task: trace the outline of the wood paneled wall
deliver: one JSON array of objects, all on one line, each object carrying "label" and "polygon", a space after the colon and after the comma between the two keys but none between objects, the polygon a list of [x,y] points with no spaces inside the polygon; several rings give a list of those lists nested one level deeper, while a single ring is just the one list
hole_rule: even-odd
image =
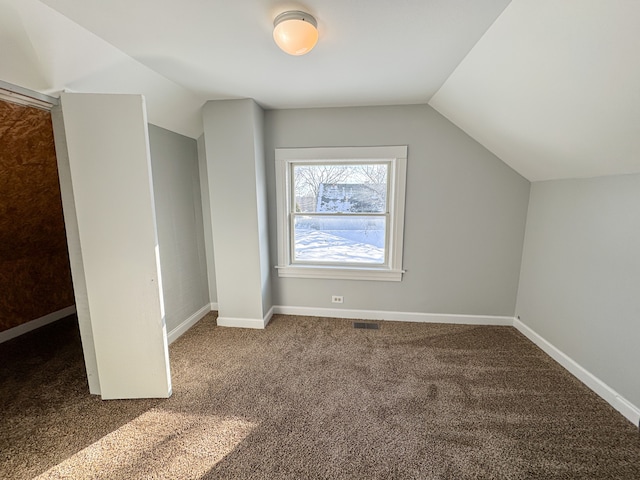
[{"label": "wood paneled wall", "polygon": [[0,332],[57,311],[74,304],[74,300],[65,233],[50,112],[38,109],[0,101]]}]

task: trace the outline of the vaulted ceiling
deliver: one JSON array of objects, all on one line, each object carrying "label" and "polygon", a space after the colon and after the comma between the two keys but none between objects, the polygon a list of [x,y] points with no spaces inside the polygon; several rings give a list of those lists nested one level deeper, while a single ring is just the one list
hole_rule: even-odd
[{"label": "vaulted ceiling", "polygon": [[[287,108],[428,103],[529,180],[640,172],[640,2],[633,0],[400,0],[313,0],[301,1],[257,0],[0,0],[0,80],[54,96],[64,89],[83,92],[144,93],[150,122],[195,138],[202,132],[200,109],[206,100],[252,97],[265,108]],[[278,50],[271,38],[272,20],[279,12],[292,9],[306,10],[317,18],[320,40],[314,51],[303,57],[291,57]]]},{"label": "vaulted ceiling", "polygon": [[512,2],[461,63],[430,101],[431,105],[529,180],[596,176],[640,172],[640,2],[632,0],[521,0]]}]

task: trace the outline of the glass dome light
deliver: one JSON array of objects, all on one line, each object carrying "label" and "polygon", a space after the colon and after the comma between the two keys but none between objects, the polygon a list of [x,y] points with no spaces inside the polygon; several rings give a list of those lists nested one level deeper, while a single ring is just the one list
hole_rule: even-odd
[{"label": "glass dome light", "polygon": [[274,27],[273,36],[276,43],[283,51],[291,55],[303,55],[309,52],[316,45],[318,38],[317,23],[314,17],[307,13],[300,11],[288,11],[280,14],[274,19]]}]

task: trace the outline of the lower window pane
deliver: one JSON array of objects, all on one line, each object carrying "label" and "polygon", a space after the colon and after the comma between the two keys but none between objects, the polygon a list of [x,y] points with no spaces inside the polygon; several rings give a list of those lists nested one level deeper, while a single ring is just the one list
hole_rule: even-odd
[{"label": "lower window pane", "polygon": [[386,217],[378,216],[336,216],[296,215],[294,223],[294,235],[295,239],[294,254],[294,260],[299,262],[320,263],[354,263],[383,264],[385,260],[385,245]]}]

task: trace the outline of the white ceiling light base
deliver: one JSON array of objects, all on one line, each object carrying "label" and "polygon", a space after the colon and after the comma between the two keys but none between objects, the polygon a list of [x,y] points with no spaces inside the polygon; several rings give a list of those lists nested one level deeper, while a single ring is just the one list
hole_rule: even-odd
[{"label": "white ceiling light base", "polygon": [[316,44],[318,39],[317,23],[314,17],[307,13],[300,11],[286,11],[277,16],[274,20],[274,27],[273,36],[276,43],[284,52],[296,56],[303,55],[311,51]]}]

